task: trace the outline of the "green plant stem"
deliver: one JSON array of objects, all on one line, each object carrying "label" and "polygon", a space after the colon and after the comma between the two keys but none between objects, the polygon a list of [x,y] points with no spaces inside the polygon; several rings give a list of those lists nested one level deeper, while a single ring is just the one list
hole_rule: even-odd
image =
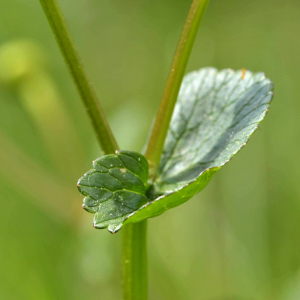
[{"label": "green plant stem", "polygon": [[141,222],[129,224],[124,226],[122,230],[122,243],[123,249],[122,258],[123,280],[123,300],[147,300],[147,219]]},{"label": "green plant stem", "polygon": [[180,87],[187,65],[192,49],[197,33],[207,7],[209,0],[194,0],[190,10],[180,38],[179,42],[173,61],[161,103],[158,111],[145,156],[146,156],[153,168],[157,168],[159,164],[164,144],[171,119],[178,95]]},{"label": "green plant stem", "polygon": [[57,1],[55,0],[39,0],[42,6],[52,29],[64,58],[71,74],[80,94],[85,107],[93,125],[97,138],[104,153],[108,154],[113,153],[118,150],[118,146],[103,111],[97,98],[96,94],[88,77],[83,64],[76,49],[69,30],[61,10]]},{"label": "green plant stem", "polygon": [[[77,87],[92,123],[99,142],[102,149],[106,154],[113,153],[118,150],[118,146],[94,91],[88,77],[74,44],[60,8],[56,0],[39,0],[42,6],[67,64]],[[138,223],[125,225],[123,229],[123,248],[122,252],[123,270],[123,287],[125,300],[147,300],[147,265],[146,236],[147,220]]]}]

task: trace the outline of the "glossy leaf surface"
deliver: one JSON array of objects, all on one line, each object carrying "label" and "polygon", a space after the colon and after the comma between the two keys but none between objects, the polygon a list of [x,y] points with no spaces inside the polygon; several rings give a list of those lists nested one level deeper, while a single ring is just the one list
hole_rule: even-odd
[{"label": "glossy leaf surface", "polygon": [[84,175],[78,182],[79,191],[85,196],[83,203],[83,207],[87,212],[95,213],[94,222],[94,227],[99,229],[106,228],[111,232],[117,232],[121,227],[123,222],[129,214],[137,210],[147,202],[146,194],[148,174],[148,163],[144,156],[136,152],[130,151],[117,151],[116,154],[108,155],[99,158],[93,162],[93,168]]}]

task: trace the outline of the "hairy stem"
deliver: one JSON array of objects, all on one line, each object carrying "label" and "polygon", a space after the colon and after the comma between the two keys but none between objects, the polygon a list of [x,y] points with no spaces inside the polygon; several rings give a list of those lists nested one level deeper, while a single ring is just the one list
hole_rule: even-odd
[{"label": "hairy stem", "polygon": [[123,300],[147,300],[147,231],[147,219],[141,222],[125,225],[122,230],[123,232],[122,239],[123,249],[122,258],[123,280]]},{"label": "hairy stem", "polygon": [[97,98],[96,94],[88,77],[83,64],[76,49],[69,30],[57,0],[39,0],[42,6],[59,46],[71,74],[81,96],[83,102],[91,121],[98,140],[103,151],[107,154],[113,153],[118,150],[118,146],[103,111]]},{"label": "hairy stem", "polygon": [[178,95],[180,87],[187,65],[192,49],[197,33],[207,7],[209,0],[194,0],[193,2],[183,29],[175,55],[173,61],[161,103],[158,111],[153,129],[151,135],[146,153],[146,156],[149,161],[154,167],[159,165],[161,155],[169,126]]}]

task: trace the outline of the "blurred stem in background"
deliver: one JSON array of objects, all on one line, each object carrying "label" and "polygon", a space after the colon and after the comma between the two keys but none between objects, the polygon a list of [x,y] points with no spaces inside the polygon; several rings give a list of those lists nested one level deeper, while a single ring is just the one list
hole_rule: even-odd
[{"label": "blurred stem in background", "polygon": [[5,178],[6,182],[12,182],[15,188],[20,190],[30,199],[34,201],[37,206],[42,208],[45,212],[58,222],[65,225],[70,228],[74,228],[74,224],[78,224],[78,213],[80,210],[75,207],[75,203],[71,203],[68,199],[74,199],[76,195],[74,191],[52,174],[48,172],[37,163],[20,150],[18,146],[12,141],[0,130],[0,141],[1,145],[0,150],[1,177]]},{"label": "blurred stem in background", "polygon": [[[68,112],[64,106],[59,92],[55,84],[47,72],[45,55],[42,48],[35,43],[28,40],[17,40],[6,44],[0,48],[0,82],[11,87],[11,89],[17,96],[20,100],[23,107],[34,122],[38,130],[57,171],[63,178],[70,178],[68,174],[80,174],[81,169],[78,161],[83,161],[83,152],[76,128]],[[68,164],[68,168],[64,167]]]},{"label": "blurred stem in background", "polygon": [[63,167],[67,164],[72,172],[78,173],[80,170],[77,162],[83,159],[83,154],[75,126],[61,100],[57,87],[49,75],[45,66],[46,56],[42,48],[34,42],[22,39],[3,44],[0,49],[0,87],[15,95],[22,107],[33,121],[35,126],[38,130],[42,140],[46,146],[56,170],[56,175],[48,170],[21,150],[4,132],[0,131],[1,155],[0,160],[2,168],[1,173],[6,179],[10,179],[24,194],[51,217],[57,221],[71,228],[78,220],[78,210],[72,200],[75,196],[75,191],[69,188],[66,179],[70,180],[69,170]]},{"label": "blurred stem in background", "polygon": [[[34,75],[22,83],[19,90],[22,102],[27,110],[30,114],[37,125],[43,139],[57,170],[64,178],[68,178],[70,173],[73,174],[79,174],[80,170],[80,165],[78,162],[83,159],[82,151],[78,151],[81,147],[76,135],[76,128],[69,118],[68,114],[63,106],[60,98],[54,84],[49,76],[45,72],[41,72]],[[65,167],[67,164],[68,168]]]}]

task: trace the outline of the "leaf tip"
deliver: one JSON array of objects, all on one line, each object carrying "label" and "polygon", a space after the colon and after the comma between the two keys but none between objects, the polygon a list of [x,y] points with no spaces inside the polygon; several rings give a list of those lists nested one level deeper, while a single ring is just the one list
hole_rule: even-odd
[{"label": "leaf tip", "polygon": [[108,231],[113,234],[117,233],[122,227],[123,225],[123,223],[120,223],[117,225],[112,224],[108,226]]}]

